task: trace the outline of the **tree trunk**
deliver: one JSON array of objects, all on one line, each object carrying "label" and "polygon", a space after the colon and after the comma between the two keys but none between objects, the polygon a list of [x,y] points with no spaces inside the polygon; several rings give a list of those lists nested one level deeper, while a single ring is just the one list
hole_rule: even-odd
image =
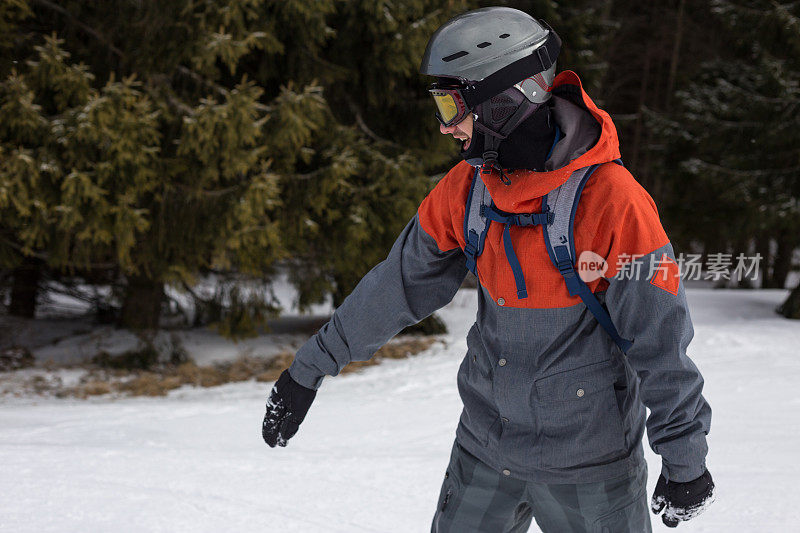
[{"label": "tree trunk", "polygon": [[120,316],[120,327],[137,330],[158,328],[162,304],[164,299],[164,288],[162,282],[139,276],[129,276]]},{"label": "tree trunk", "polygon": [[787,318],[794,319],[800,319],[800,283],[790,294],[786,301],[778,308],[777,312]]},{"label": "tree trunk", "polygon": [[640,174],[638,166],[641,147],[641,140],[644,120],[643,115],[643,109],[646,101],[647,89],[649,79],[650,63],[650,49],[648,44],[644,50],[645,61],[641,80],[639,98],[637,110],[637,118],[634,127],[634,136],[632,150],[632,163],[630,167],[636,174]]},{"label": "tree trunk", "polygon": [[757,234],[755,248],[757,254],[761,256],[759,267],[760,288],[767,288],[769,273],[769,268],[771,259],[770,248],[770,238],[767,232]]},{"label": "tree trunk", "polygon": [[680,0],[678,10],[673,47],[670,63],[669,74],[666,93],[665,111],[669,111],[671,106],[672,98],[676,82],[683,31],[683,23],[685,7],[685,0]]},{"label": "tree trunk", "polygon": [[792,259],[796,243],[794,236],[787,231],[781,231],[777,238],[777,250],[775,255],[771,279],[770,282],[770,287],[777,288],[785,288],[786,280],[792,268]]},{"label": "tree trunk", "polygon": [[734,246],[732,255],[731,256],[732,260],[730,288],[751,289],[755,288],[754,282],[751,278],[752,274],[745,276],[742,270],[737,271],[738,263],[738,256],[748,257],[750,255],[747,244],[742,244],[741,239],[738,244]]},{"label": "tree trunk", "polygon": [[12,280],[11,300],[8,312],[12,315],[27,318],[34,318],[36,309],[36,303],[43,264],[41,259],[30,257],[25,257],[21,265],[14,269],[12,274],[13,282]]}]

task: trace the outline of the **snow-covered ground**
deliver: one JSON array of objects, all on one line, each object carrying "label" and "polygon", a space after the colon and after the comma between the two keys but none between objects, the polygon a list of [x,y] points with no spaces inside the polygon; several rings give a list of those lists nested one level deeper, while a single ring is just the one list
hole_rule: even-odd
[{"label": "snow-covered ground", "polygon": [[[475,309],[475,290],[462,290],[442,314],[451,331],[445,342],[412,359],[385,362],[360,373],[327,380],[298,435],[283,449],[270,449],[261,441],[260,427],[268,384],[242,383],[211,389],[178,389],[165,398],[69,400],[0,397],[0,531],[31,532],[181,531],[336,532],[419,532],[428,530],[460,411],[455,378]],[[690,353],[706,378],[705,394],[714,409],[708,464],[718,486],[717,501],[707,513],[679,528],[680,532],[796,532],[800,523],[800,464],[800,322],[784,320],[772,311],[787,291],[688,290],[696,334]],[[661,464],[648,448],[651,493]],[[654,530],[666,530],[658,518],[653,520]]]}]

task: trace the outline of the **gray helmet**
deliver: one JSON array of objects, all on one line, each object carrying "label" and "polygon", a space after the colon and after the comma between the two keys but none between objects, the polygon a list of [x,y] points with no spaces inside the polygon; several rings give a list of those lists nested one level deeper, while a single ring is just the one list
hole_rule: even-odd
[{"label": "gray helmet", "polygon": [[490,7],[467,12],[448,21],[433,34],[427,46],[420,70],[422,74],[444,78],[455,78],[476,89],[473,101],[468,103],[472,107],[513,86],[520,90],[530,102],[539,104],[548,100],[555,75],[556,61],[561,42],[557,35],[544,21],[540,21],[519,10],[503,7]]}]

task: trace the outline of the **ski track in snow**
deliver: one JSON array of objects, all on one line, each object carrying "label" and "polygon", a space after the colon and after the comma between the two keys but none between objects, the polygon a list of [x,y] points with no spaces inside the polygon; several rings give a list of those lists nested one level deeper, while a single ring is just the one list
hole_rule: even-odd
[{"label": "ski track in snow", "polygon": [[[21,532],[257,531],[262,532],[428,532],[461,407],[456,388],[456,371],[466,349],[465,335],[477,312],[475,290],[462,290],[441,313],[451,332],[426,353],[406,360],[387,361],[356,374],[326,379],[304,424],[286,448],[270,449],[261,441],[260,428],[270,384],[240,383],[209,389],[180,388],[165,398],[68,400],[0,398],[0,531]],[[708,464],[717,485],[717,500],[704,515],[679,526],[681,532],[796,532],[800,516],[797,485],[800,473],[796,458],[800,443],[800,322],[784,320],[773,312],[787,291],[721,291],[691,288],[688,293],[696,334],[689,353],[706,378],[704,393],[713,408]],[[652,494],[661,462],[645,443],[649,468],[648,494]],[[659,517],[652,517],[654,531],[666,531]]]}]

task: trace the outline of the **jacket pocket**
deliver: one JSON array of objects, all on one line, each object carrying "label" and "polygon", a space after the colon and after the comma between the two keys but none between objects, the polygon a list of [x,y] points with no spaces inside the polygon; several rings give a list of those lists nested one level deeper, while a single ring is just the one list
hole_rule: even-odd
[{"label": "jacket pocket", "polygon": [[538,398],[539,446],[543,468],[561,468],[601,464],[620,458],[625,454],[625,442],[623,425],[614,389],[615,374],[610,359],[537,379],[535,385]]}]

